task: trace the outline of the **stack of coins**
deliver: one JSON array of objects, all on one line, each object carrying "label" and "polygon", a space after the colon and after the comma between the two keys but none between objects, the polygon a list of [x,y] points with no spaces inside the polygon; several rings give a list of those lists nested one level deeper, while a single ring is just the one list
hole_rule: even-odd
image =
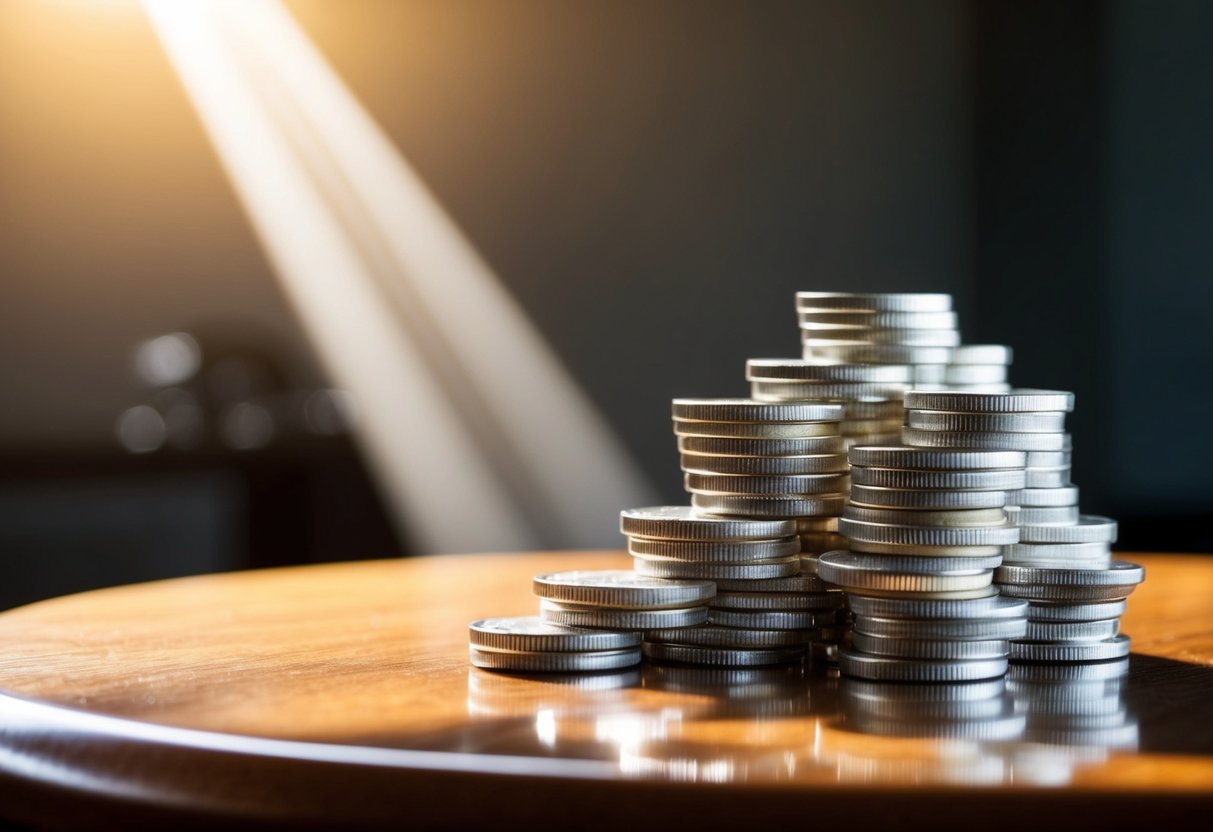
[{"label": "stack of coins", "polygon": [[1004,546],[1017,540],[1019,530],[1008,522],[1003,507],[1008,490],[1019,488],[1023,481],[1023,453],[992,451],[945,451],[899,447],[857,446],[849,451],[855,485],[840,522],[840,533],[849,540],[850,551],[829,552],[819,559],[819,576],[844,588],[855,621],[850,648],[839,653],[842,673],[879,681],[968,681],[1001,676],[1006,670],[1010,639],[1026,633],[1025,602],[1001,599],[991,583]]},{"label": "stack of coins", "polygon": [[539,574],[533,578],[533,591],[540,599],[540,617],[545,623],[610,631],[617,630],[634,632],[662,628],[687,627],[706,622],[708,615],[707,603],[715,596],[715,584],[706,580],[663,580],[644,576],[628,570],[575,571]]},{"label": "stack of coins", "polygon": [[1119,635],[1119,618],[1126,598],[1145,576],[1140,566],[1112,560],[1110,547],[1117,537],[1115,520],[1079,514],[1077,488],[1068,482],[1070,442],[1063,423],[1075,400],[1067,391],[1013,390],[1002,393],[963,391],[913,391],[906,396],[906,444],[940,448],[999,448],[1026,451],[1025,483],[1037,483],[1008,494],[1009,515],[1019,528],[1019,542],[1005,551],[1005,561],[994,576],[1004,595],[1030,600],[1028,633],[1012,642],[1011,658],[1026,661],[1104,661],[1129,655],[1129,638]]},{"label": "stack of coins", "polygon": [[688,664],[737,667],[780,663],[800,659],[817,628],[819,614],[831,619],[842,600],[800,573],[800,544],[793,519],[750,519],[703,515],[688,507],[666,506],[625,510],[621,514],[621,531],[626,535],[637,573],[660,579],[679,578],[712,580],[717,588],[700,626],[645,627],[644,650],[649,657]]},{"label": "stack of coins", "polygon": [[638,633],[599,631],[556,625],[532,616],[528,617],[490,618],[472,622],[469,626],[469,650],[471,663],[476,667],[519,672],[561,672],[610,670],[633,666],[641,661],[641,639]]},{"label": "stack of coins", "polygon": [[1008,368],[1012,361],[1012,350],[1008,345],[962,345],[954,349],[949,363],[944,367],[941,380],[944,387],[952,390],[982,392],[1005,392],[1010,390],[1008,379]]},{"label": "stack of coins", "polygon": [[949,294],[929,293],[864,294],[833,292],[797,292],[796,301],[804,358],[821,361],[907,365],[914,366],[914,382],[939,381],[939,370],[951,361],[953,348],[960,344],[956,313],[952,309],[952,298]]},{"label": "stack of coins", "polygon": [[765,402],[834,402],[843,404],[841,430],[845,445],[876,443],[897,435],[903,419],[902,397],[912,384],[914,371],[912,366],[893,364],[832,363],[821,359],[749,359],[746,366],[746,378],[750,382],[753,399]]},{"label": "stack of coins", "polygon": [[761,402],[749,399],[675,399],[672,406],[674,431],[677,436],[684,481],[696,507],[706,512],[739,516],[796,518],[803,551],[816,554],[837,547],[836,521],[842,502],[836,495],[846,490],[848,466],[843,439],[839,434],[842,405],[805,402]]}]

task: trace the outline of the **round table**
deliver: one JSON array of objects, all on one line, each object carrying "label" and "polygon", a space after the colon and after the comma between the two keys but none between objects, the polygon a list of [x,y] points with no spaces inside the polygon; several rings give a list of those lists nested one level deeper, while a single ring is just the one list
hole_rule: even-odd
[{"label": "round table", "polygon": [[1136,823],[1196,825],[1213,811],[1213,558],[1126,554],[1147,566],[1147,581],[1130,599],[1123,625],[1134,640],[1128,675],[1056,680],[1010,676],[1001,700],[941,718],[927,694],[843,680],[825,663],[744,670],[716,670],[651,663],[626,671],[579,675],[519,676],[472,669],[467,660],[467,623],[478,617],[535,613],[529,578],[540,571],[629,567],[622,552],[566,552],[429,557],[212,575],[94,591],[35,604],[0,614],[0,817],[52,829],[156,823],[358,827],[467,828],[472,824],[554,823],[579,828],[616,828],[622,825],[853,824],[855,828],[1031,828],[1040,823],[1097,829]]}]

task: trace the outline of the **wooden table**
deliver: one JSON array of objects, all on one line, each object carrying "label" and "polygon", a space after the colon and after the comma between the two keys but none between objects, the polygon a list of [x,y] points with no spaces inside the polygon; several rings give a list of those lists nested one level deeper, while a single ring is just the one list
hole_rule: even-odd
[{"label": "wooden table", "polygon": [[1008,682],[1004,701],[959,719],[937,715],[930,702],[901,702],[909,694],[853,683],[820,664],[725,673],[669,665],[587,676],[518,677],[476,670],[467,663],[467,621],[481,616],[533,613],[530,576],[540,571],[629,565],[619,552],[421,558],[215,575],[104,590],[42,603],[0,614],[0,814],[11,820],[55,828],[165,823],[188,827],[235,821],[284,826],[462,828],[487,823],[512,829],[529,822],[579,828],[725,826],[974,829],[1192,827],[1213,809],[1213,559],[1191,556],[1125,556],[1147,565],[1147,581],[1131,599],[1123,624],[1135,648],[1128,677],[1068,682]]}]

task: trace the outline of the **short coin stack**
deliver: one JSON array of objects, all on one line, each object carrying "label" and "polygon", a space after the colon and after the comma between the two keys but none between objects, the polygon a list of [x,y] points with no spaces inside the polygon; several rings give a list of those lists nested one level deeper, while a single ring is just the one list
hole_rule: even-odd
[{"label": "short coin stack", "polygon": [[[952,350],[961,343],[951,295],[936,293],[906,293],[872,294],[832,292],[798,292],[796,302],[804,357],[813,360],[851,363],[911,365],[915,370],[914,382],[938,381],[939,370],[952,360]],[[867,443],[878,442],[873,436]]]},{"label": "short coin stack", "polygon": [[621,511],[621,530],[628,538],[628,549],[635,559],[636,573],[662,578],[692,578],[712,580],[717,588],[706,616],[695,626],[645,627],[644,650],[649,657],[689,664],[735,667],[774,664],[801,659],[821,617],[833,621],[833,612],[842,602],[836,593],[827,593],[812,576],[799,574],[801,565],[795,521],[786,518],[751,519],[701,515],[689,507],[665,506]]},{"label": "short coin stack", "polygon": [[1021,487],[1023,453],[973,450],[945,451],[899,447],[857,446],[849,451],[854,481],[851,498],[840,521],[840,533],[849,540],[850,551],[829,552],[819,559],[819,576],[844,588],[855,621],[851,647],[839,653],[843,674],[880,681],[970,681],[1001,676],[1006,671],[1010,639],[1025,635],[1025,602],[1000,598],[991,582],[1004,546],[1018,540],[1018,529],[1008,522],[1003,507],[1007,491]]},{"label": "short coin stack", "polygon": [[1025,481],[1038,484],[1010,492],[1008,514],[1020,528],[1018,544],[1008,547],[995,579],[1004,595],[1030,600],[1028,632],[1012,643],[1012,659],[1027,661],[1102,661],[1129,655],[1129,639],[1119,635],[1119,618],[1126,598],[1144,578],[1144,570],[1135,564],[1112,560],[1110,547],[1117,537],[1115,520],[1079,514],[1077,488],[1068,482],[1070,443],[1064,423],[1066,413],[1073,409],[1074,395],[1067,391],[1014,390],[1004,393],[945,391],[913,391],[907,395],[906,444],[942,448],[1004,448],[1027,452]]},{"label": "short coin stack", "polygon": [[901,400],[913,381],[913,368],[907,365],[885,364],[841,363],[822,359],[759,359],[746,361],[746,378],[751,383],[752,399],[767,402],[834,402],[843,404],[841,431],[846,445],[878,442],[899,432],[903,412]]},{"label": "short coin stack", "polygon": [[643,576],[628,570],[597,570],[538,574],[533,578],[533,591],[540,599],[540,618],[547,623],[603,630],[641,631],[650,629],[691,626],[705,622],[708,616],[707,604],[715,594],[715,584],[706,580],[662,580]]},{"label": "short coin stack", "polygon": [[595,631],[551,624],[531,615],[527,617],[492,618],[475,621],[469,625],[471,663],[476,667],[519,672],[563,672],[608,670],[633,666],[641,661],[640,637],[638,633]]}]

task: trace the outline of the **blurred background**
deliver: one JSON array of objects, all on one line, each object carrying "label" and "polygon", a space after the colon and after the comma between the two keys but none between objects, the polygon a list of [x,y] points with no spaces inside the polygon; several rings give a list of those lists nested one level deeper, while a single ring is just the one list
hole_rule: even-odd
[{"label": "blurred background", "polygon": [[[305,303],[276,242],[322,238],[308,222],[269,232],[232,165],[240,142],[217,154],[213,125],[184,87],[147,9],[133,0],[0,0],[0,608],[96,586],[219,570],[443,551],[602,544],[619,508],[653,499],[685,504],[668,415],[671,396],[746,395],[745,358],[799,354],[793,292],[801,289],[954,292],[965,342],[1012,344],[1015,384],[1076,391],[1074,475],[1085,511],[1119,518],[1122,549],[1213,551],[1213,455],[1204,425],[1213,405],[1213,350],[1203,326],[1213,305],[1213,6],[1203,2],[657,2],[289,0],[282,5],[348,91],[457,230],[442,251],[478,255],[465,269],[495,282],[522,314],[502,331],[472,314],[413,318],[397,293],[384,320],[447,356],[428,365],[475,440],[467,459],[489,458],[498,492],[523,493],[550,473],[589,489],[574,511],[593,516],[564,528],[537,497],[518,533],[493,533],[514,503],[471,491],[454,518],[400,507],[423,504],[430,476],[449,505],[461,482],[435,455],[409,461],[429,436],[409,405],[410,379],[349,352],[361,332],[356,316],[324,329],[324,303]],[[551,454],[509,437],[509,420],[469,419],[496,379],[521,400],[552,407]],[[433,237],[424,215],[402,212],[383,220],[388,243]],[[525,365],[477,383],[474,352]],[[442,288],[450,255],[408,273]],[[379,406],[380,389],[400,391],[398,411]],[[547,346],[512,352],[509,332]],[[332,298],[343,298],[345,274],[332,274]],[[312,84],[296,84],[286,97],[307,98]],[[443,536],[455,524],[476,534]]]}]

